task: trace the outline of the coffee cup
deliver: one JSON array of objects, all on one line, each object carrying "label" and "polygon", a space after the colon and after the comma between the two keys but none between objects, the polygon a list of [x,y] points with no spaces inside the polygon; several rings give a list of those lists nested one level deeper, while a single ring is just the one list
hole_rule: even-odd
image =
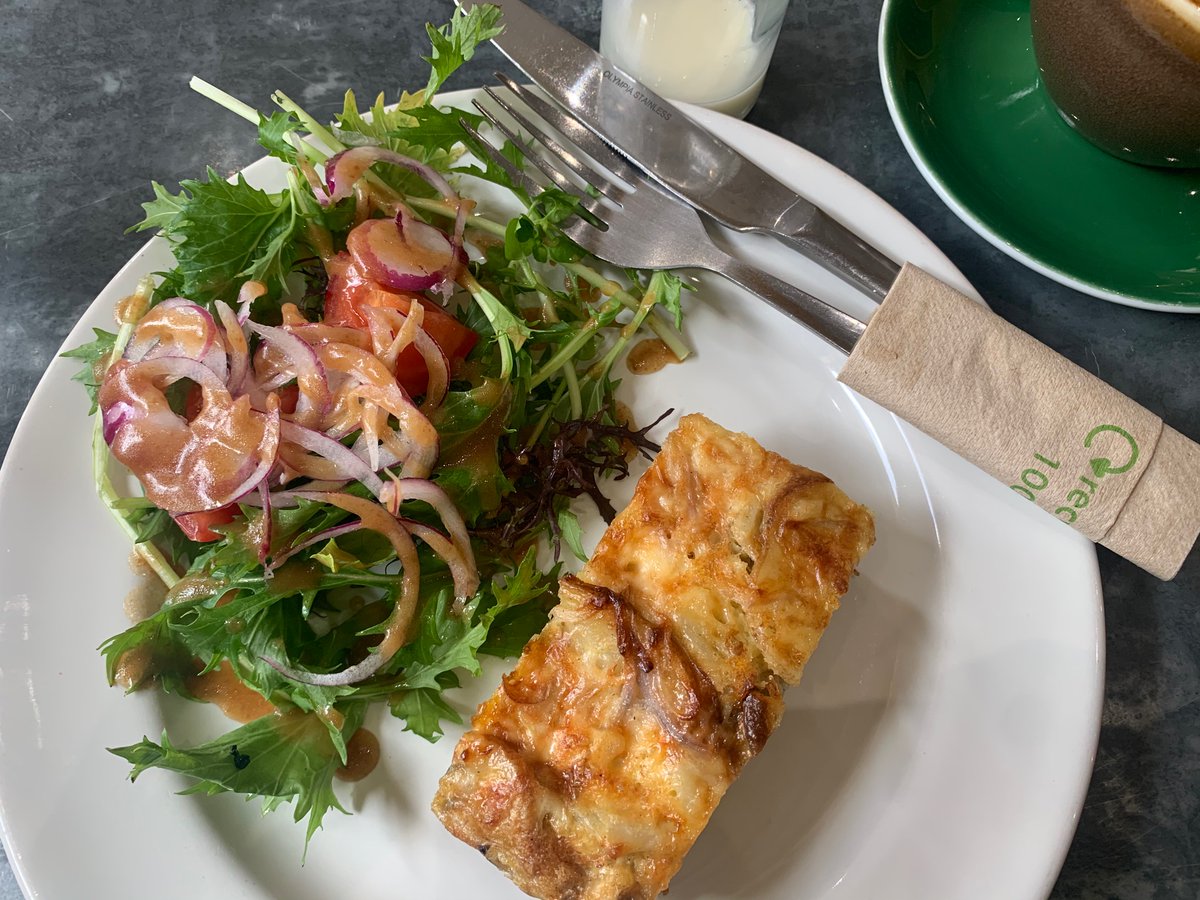
[{"label": "coffee cup", "polygon": [[1195,0],[1031,0],[1031,19],[1034,49],[1043,84],[1066,121],[1088,140],[1119,158],[1151,166],[1200,167],[1200,7]]}]

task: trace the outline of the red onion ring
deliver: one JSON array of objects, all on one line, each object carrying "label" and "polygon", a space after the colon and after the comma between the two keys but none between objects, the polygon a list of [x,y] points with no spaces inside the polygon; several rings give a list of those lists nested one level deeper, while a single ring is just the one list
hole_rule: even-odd
[{"label": "red onion ring", "polygon": [[452,541],[432,527],[407,519],[401,519],[405,528],[428,545],[449,567],[455,587],[455,598],[461,602],[473,596],[479,588],[479,577],[472,560],[465,560]]},{"label": "red onion ring", "polygon": [[306,323],[300,324],[283,324],[283,329],[303,340],[311,346],[332,342],[344,343],[364,349],[369,349],[369,343],[366,339],[362,329],[345,326],[335,326],[317,322]]},{"label": "red onion ring", "polygon": [[[436,462],[438,451],[438,435],[435,427],[412,402],[383,363],[370,352],[344,344],[330,343],[314,348],[327,371],[347,374],[359,382],[342,395],[339,401],[347,404],[360,400],[373,404],[395,416],[399,427],[382,438],[398,457],[406,460],[406,474],[421,477],[427,476]],[[408,465],[415,466],[412,472],[407,470]]]},{"label": "red onion ring", "polygon": [[250,371],[249,348],[241,322],[231,308],[224,301],[217,300],[214,305],[224,329],[224,340],[229,358],[228,388],[235,397],[245,392],[246,382]]},{"label": "red onion ring", "polygon": [[385,162],[402,167],[414,172],[436,189],[448,200],[457,200],[457,195],[442,175],[429,166],[417,160],[379,146],[359,146],[340,152],[326,161],[325,168],[327,192],[324,197],[317,193],[318,200],[324,205],[335,203],[351,195],[355,183],[364,176],[369,167],[377,162]]},{"label": "red onion ring", "polygon": [[182,298],[177,297],[165,300],[148,311],[137,324],[123,357],[133,362],[165,356],[182,356],[202,362],[223,380],[227,377],[228,368],[224,346],[220,339],[220,330],[209,311],[198,305]]},{"label": "red onion ring", "polygon": [[[380,450],[381,466],[386,465],[381,461],[389,455],[395,458],[405,471],[409,472],[413,471],[414,460],[422,453],[413,441],[407,439],[400,429],[387,431],[380,436],[381,444]],[[419,466],[420,462],[414,463]]]},{"label": "red onion ring", "polygon": [[257,461],[252,465],[244,465],[243,470],[246,474],[240,484],[231,491],[229,499],[217,506],[223,506],[240,499],[257,488],[259,484],[265,481],[275,463],[279,446],[281,421],[277,403],[270,403],[266,413],[267,419],[263,442],[259,448]]},{"label": "red onion ring", "polygon": [[[226,390],[215,374],[197,361],[186,357],[163,356],[125,365],[123,372],[115,367],[109,371],[111,375],[124,374],[126,382],[140,376],[148,379],[165,378],[164,388],[175,382],[186,378],[196,382],[205,391],[222,393]],[[101,400],[101,410],[104,440],[111,446],[120,428],[126,424],[151,417],[158,419],[163,430],[187,426],[185,422],[171,411],[163,398],[161,403],[150,409],[147,400],[135,395],[134,402],[121,398],[107,404]]]},{"label": "red onion ring", "polygon": [[378,307],[364,307],[361,312],[367,319],[368,330],[371,336],[373,352],[394,375],[398,357],[412,342],[423,317],[423,307],[418,302],[419,312],[413,313],[411,307],[408,315],[395,310]]},{"label": "red onion ring", "polygon": [[316,426],[328,410],[331,402],[329,385],[321,362],[314,350],[306,343],[282,328],[260,325],[248,319],[245,324],[247,328],[272,345],[284,355],[291,367],[289,374],[296,378],[299,389],[299,396],[293,420],[298,424],[310,428]]},{"label": "red onion ring", "polygon": [[399,427],[383,437],[384,444],[396,452],[398,443],[405,450],[401,456],[405,475],[410,477],[425,478],[431,473],[438,456],[439,440],[436,430],[425,416],[405,397],[403,404],[393,405],[393,392],[381,391],[373,385],[363,384],[355,388],[356,394],[386,410],[399,420]]},{"label": "red onion ring", "polygon": [[365,442],[367,450],[367,460],[371,469],[377,472],[381,467],[380,463],[379,440],[380,426],[386,427],[386,416],[382,410],[372,404],[364,404],[361,420],[361,437]]},{"label": "red onion ring", "polygon": [[434,509],[445,526],[456,550],[471,568],[476,568],[467,527],[460,513],[449,496],[440,486],[425,478],[394,478],[384,486],[384,491],[380,498],[394,515],[399,515],[399,504],[409,500],[425,502]]},{"label": "red onion ring", "polygon": [[363,527],[360,521],[350,522],[330,528],[311,536],[299,544],[293,546],[272,560],[266,568],[266,572],[272,572],[294,555],[313,545],[347,534],[357,531]]},{"label": "red onion ring", "polygon": [[249,319],[252,303],[267,292],[266,284],[256,281],[245,281],[240,289],[237,301],[239,305],[238,312],[238,321],[244,323]]},{"label": "red onion ring", "polygon": [[448,358],[439,344],[422,329],[419,333],[416,345],[426,364],[428,377],[425,396],[419,408],[423,411],[434,412],[439,409],[449,393],[450,377],[450,366]]},{"label": "red onion ring", "polygon": [[117,431],[128,421],[137,415],[137,411],[135,407],[124,401],[118,401],[102,410],[102,432],[105,443],[111,445]]},{"label": "red onion ring", "polygon": [[[196,305],[181,297],[173,297],[162,301],[146,312],[138,322],[128,343],[122,357],[132,362],[140,361],[159,344],[159,337],[147,337],[139,332],[145,326],[149,327],[156,324],[173,310],[177,310],[182,307],[192,307]],[[205,333],[202,339],[204,350],[211,339],[210,328],[212,321],[210,316],[205,324]],[[160,355],[186,356],[198,360],[203,353],[194,351],[189,353],[173,353]],[[177,333],[171,333],[171,337],[177,337]]]},{"label": "red onion ring", "polygon": [[388,538],[402,566],[401,595],[385,624],[382,641],[373,653],[361,662],[336,673],[321,674],[298,670],[263,656],[264,661],[290,680],[321,686],[342,686],[357,683],[378,672],[408,640],[408,635],[417,610],[420,576],[416,547],[411,536],[396,518],[372,501],[340,493],[295,491],[292,496],[333,505],[359,517],[361,526],[379,532]]},{"label": "red onion ring", "polygon": [[[234,400],[216,375],[203,364],[185,357],[164,356],[136,363],[122,361],[109,370],[98,396],[106,436],[114,456],[139,477],[148,499],[171,514],[197,512],[223,507],[253,490],[274,467],[279,441],[279,416],[277,402],[269,401],[267,413],[252,410],[247,397]],[[199,412],[189,421],[173,412],[163,392],[168,385],[186,377],[200,386],[203,402]]]},{"label": "red onion ring", "polygon": [[281,423],[281,435],[284,440],[297,445],[330,461],[338,470],[337,477],[361,482],[375,497],[379,497],[384,486],[377,474],[361,459],[341,443],[322,434],[294,423],[285,421]]},{"label": "red onion ring", "polygon": [[[380,445],[375,448],[379,461],[374,470],[378,472],[402,462],[405,457],[395,454],[387,445]],[[350,449],[362,459],[370,459],[370,451],[367,438],[361,434]]]},{"label": "red onion ring", "polygon": [[[443,350],[419,323],[412,336],[412,342],[422,357],[428,373],[428,381],[424,398],[419,408],[423,411],[434,411],[442,404],[449,390],[450,374],[449,362]],[[411,309],[424,309],[420,301],[414,300],[408,317],[397,310],[369,307],[364,310],[371,325],[373,335],[378,326],[380,337],[384,332],[383,324],[388,325],[387,334],[395,330],[396,338],[382,353],[377,349],[376,354],[394,370],[397,357],[407,344],[401,345],[402,336],[416,316]]]},{"label": "red onion ring", "polygon": [[164,387],[183,379],[188,379],[197,383],[205,390],[225,392],[225,385],[213,371],[191,357],[164,355],[128,365],[128,372],[135,370],[146,378],[163,379]]},{"label": "red onion ring", "polygon": [[262,506],[263,516],[258,551],[259,562],[265,567],[270,551],[273,527],[272,510],[270,494],[265,478],[258,483],[258,490]]}]

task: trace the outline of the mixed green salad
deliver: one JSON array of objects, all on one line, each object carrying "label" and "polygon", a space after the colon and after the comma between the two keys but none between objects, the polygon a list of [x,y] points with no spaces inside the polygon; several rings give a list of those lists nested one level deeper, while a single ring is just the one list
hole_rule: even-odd
[{"label": "mixed green salad", "polygon": [[[431,75],[425,88],[363,111],[351,92],[335,121],[326,127],[282,93],[271,97],[279,109],[265,116],[202,81],[195,88],[254,123],[259,141],[286,171],[286,188],[274,194],[212,171],[172,192],[157,183],[137,230],[157,230],[173,249],[176,267],[147,281],[116,309],[119,328],[74,351],[95,415],[94,468],[99,494],[165,591],[165,603],[102,645],[109,681],[200,698],[197,679],[221,671],[252,692],[267,712],[198,747],[178,747],[166,736],[111,750],[140,772],[157,767],[188,775],[192,792],[261,796],[268,810],[290,800],[310,839],[330,808],[340,809],[333,780],[371,703],[384,703],[407,730],[434,741],[459,715],[442,693],[480,670],[479,655],[514,656],[543,625],[555,597],[557,569],[537,565],[539,541],[584,557],[572,501],[587,496],[611,519],[601,482],[625,475],[633,455],[656,450],[646,431],[625,420],[614,398],[613,363],[643,333],[662,341],[679,360],[689,353],[680,336],[682,282],[672,273],[612,272],[567,238],[558,226],[579,211],[577,198],[553,188],[529,197],[474,144],[462,123],[484,127],[480,116],[433,102],[445,80],[500,28],[497,8],[479,5],[440,28],[429,27]],[[478,211],[470,191],[489,181],[518,197],[525,211],[505,222]],[[136,475],[144,497],[122,497],[109,478],[110,458]],[[520,166],[520,152],[506,142],[503,154]]]}]

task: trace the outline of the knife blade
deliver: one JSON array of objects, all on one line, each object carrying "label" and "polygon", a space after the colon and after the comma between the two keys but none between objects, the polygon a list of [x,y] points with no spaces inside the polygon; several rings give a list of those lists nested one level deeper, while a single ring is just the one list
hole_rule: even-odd
[{"label": "knife blade", "polygon": [[[898,274],[900,266],[818,207],[773,177],[661,96],[519,0],[487,0],[502,10],[505,30],[492,42],[529,78],[598,135],[669,190],[705,214],[733,230],[771,234],[881,302]],[[454,0],[466,10],[478,4],[471,0]]]}]

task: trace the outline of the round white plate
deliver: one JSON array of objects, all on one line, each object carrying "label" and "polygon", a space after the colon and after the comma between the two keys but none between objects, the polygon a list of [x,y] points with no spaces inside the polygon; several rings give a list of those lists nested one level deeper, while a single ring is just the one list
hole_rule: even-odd
[{"label": "round white plate", "polygon": [[[1102,604],[1094,552],[1088,541],[835,381],[841,358],[821,341],[740,291],[706,278],[691,300],[686,327],[696,358],[648,377],[626,376],[621,388],[640,422],[671,406],[680,414],[697,410],[830,477],[875,512],[879,536],[764,752],[733,786],[672,885],[671,897],[1032,899],[1047,894],[1069,844],[1090,772],[1098,729],[1103,669]],[[371,722],[386,749],[371,777],[341,792],[352,816],[330,813],[302,865],[303,831],[284,809],[267,817],[237,797],[174,796],[185,781],[153,770],[131,786],[126,763],[104,751],[169,729],[177,743],[200,741],[229,727],[209,708],[148,693],[128,696],[105,685],[97,644],[127,626],[120,603],[131,582],[126,542],[94,496],[89,467],[90,424],[72,360],[52,363],[21,422],[0,476],[0,815],[7,852],[27,894],[38,897],[307,898],[517,898],[520,894],[476,852],[445,833],[427,808],[461,728],[432,746],[379,716]],[[704,124],[898,258],[908,258],[963,289],[971,289],[947,259],[907,221],[868,190],[806,151],[734,119],[695,110]],[[746,255],[862,315],[869,303],[771,240],[738,240]],[[67,347],[85,342],[142,274],[167,267],[166,246],[155,238],[120,271],[69,336]],[[502,666],[493,666],[456,699],[464,713],[495,687]],[[253,182],[270,183],[275,165],[264,160],[246,171]]]}]

